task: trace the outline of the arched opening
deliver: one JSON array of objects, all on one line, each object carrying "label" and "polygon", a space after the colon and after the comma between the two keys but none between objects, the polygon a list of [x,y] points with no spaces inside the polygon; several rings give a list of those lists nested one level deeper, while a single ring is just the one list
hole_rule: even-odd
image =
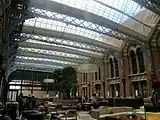
[{"label": "arched opening", "polygon": [[131,68],[132,70],[132,74],[136,74],[137,72],[137,67],[136,56],[133,50],[130,52],[131,64],[132,68]]},{"label": "arched opening", "polygon": [[120,76],[119,75],[119,73],[118,62],[116,58],[114,58],[115,65],[116,77]]},{"label": "arched opening", "polygon": [[143,53],[141,49],[142,48],[138,48],[136,51],[137,57],[138,57],[139,65],[140,74],[141,73],[145,72],[145,68],[144,63]]},{"label": "arched opening", "polygon": [[114,72],[113,61],[111,57],[109,60],[110,65],[110,69],[111,75],[110,77],[113,78],[114,76]]}]

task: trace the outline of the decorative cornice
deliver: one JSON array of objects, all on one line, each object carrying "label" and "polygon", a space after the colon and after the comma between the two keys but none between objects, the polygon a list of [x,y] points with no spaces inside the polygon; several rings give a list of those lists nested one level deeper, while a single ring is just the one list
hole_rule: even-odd
[{"label": "decorative cornice", "polygon": [[133,76],[129,76],[129,78],[130,78],[132,82],[139,81],[146,81],[147,79],[147,78],[146,74],[138,74],[140,75]]}]

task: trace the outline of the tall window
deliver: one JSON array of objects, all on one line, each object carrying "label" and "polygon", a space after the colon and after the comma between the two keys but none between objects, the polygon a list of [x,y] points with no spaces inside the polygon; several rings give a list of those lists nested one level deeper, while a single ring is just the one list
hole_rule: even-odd
[{"label": "tall window", "polygon": [[99,66],[99,71],[98,72],[99,76],[99,80],[101,80],[101,68]]},{"label": "tall window", "polygon": [[95,72],[95,80],[97,80],[98,79],[97,72]]},{"label": "tall window", "polygon": [[85,81],[85,77],[86,79],[85,74],[85,73],[83,73],[83,84]]},{"label": "tall window", "polygon": [[116,77],[120,76],[119,75],[119,73],[118,62],[116,58],[114,58],[115,66],[116,73]]},{"label": "tall window", "polygon": [[83,73],[83,82],[87,82],[87,76],[88,74],[87,73]]},{"label": "tall window", "polygon": [[113,61],[111,57],[109,60],[110,66],[111,78],[115,77],[114,76],[114,72]]},{"label": "tall window", "polygon": [[143,53],[141,49],[142,48],[138,48],[136,52],[138,59],[139,63],[139,67],[140,73],[141,73],[145,72],[145,68],[144,64]]},{"label": "tall window", "polygon": [[135,52],[132,50],[130,53],[131,62],[132,68],[132,72],[133,74],[137,73],[137,65]]}]

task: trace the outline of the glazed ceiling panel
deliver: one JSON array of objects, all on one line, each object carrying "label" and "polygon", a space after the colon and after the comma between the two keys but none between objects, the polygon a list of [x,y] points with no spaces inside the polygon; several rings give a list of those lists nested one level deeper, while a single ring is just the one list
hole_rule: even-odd
[{"label": "glazed ceiling panel", "polygon": [[[23,28],[23,32],[28,34],[32,34],[34,35],[46,37],[48,36],[48,38],[56,39],[60,39],[61,42],[62,40],[69,41],[74,41],[76,43],[80,43],[87,44],[93,47],[94,45],[96,50],[98,46],[98,49],[104,51],[108,49],[109,50],[115,51],[119,51],[120,49],[119,47],[113,46],[106,43],[103,42],[105,41],[98,41],[98,35],[96,40],[96,38],[88,37],[90,36],[85,36],[85,34],[88,35],[91,33],[87,32],[89,33],[85,33],[85,31],[81,31],[73,30],[71,29],[69,33],[64,33],[68,30],[67,29],[62,32],[54,30],[50,30],[46,28],[39,28],[28,26],[24,26]],[[54,26],[52,27],[56,29],[56,26],[52,25]],[[100,37],[103,39],[103,36]],[[76,32],[78,33],[76,36]],[[26,36],[24,35],[24,37],[28,37]],[[54,41],[56,40],[51,40]],[[95,34],[94,36],[96,36]],[[81,35],[78,35],[79,34]],[[23,35],[22,36],[23,38]],[[86,45],[85,46],[86,48]]]},{"label": "glazed ceiling panel", "polygon": [[[35,71],[37,66],[38,70],[44,70],[48,67],[49,69],[46,71],[52,71],[52,68],[55,68],[54,65],[61,67],[65,67],[67,65],[76,66],[79,64],[88,62],[93,58],[97,60],[102,59],[105,53],[109,53],[115,55],[121,55],[121,46],[124,41],[135,42],[139,42],[148,43],[148,34],[152,28],[154,22],[158,19],[158,15],[156,15],[152,12],[147,10],[132,0],[30,0],[27,13],[34,18],[25,20],[23,27],[22,33],[17,40],[19,43],[17,51],[9,60],[10,66],[20,69],[29,69],[33,66]],[[38,68],[42,67],[42,69]]]},{"label": "glazed ceiling panel", "polygon": [[[62,13],[69,16],[77,18],[81,20],[85,20],[85,21],[100,25],[101,26],[105,27],[106,29],[109,28],[107,32],[106,32],[107,34],[112,36],[113,37],[117,36],[117,34],[119,34],[119,38],[124,39],[126,40],[128,36],[135,38],[139,40],[146,40],[146,37],[127,27],[123,26],[119,24],[121,22],[116,19],[116,17],[105,16],[104,14],[102,15],[97,14],[99,13],[100,13],[100,8],[96,11],[98,9],[93,9],[90,11],[87,9],[86,8],[84,12],[83,9],[77,7],[77,6],[71,7],[70,2],[72,3],[76,3],[78,5],[78,1],[74,0],[67,3],[68,0],[66,1],[64,0],[64,4],[59,3],[50,1],[49,0],[41,1],[37,0],[33,0],[31,3],[31,5],[41,9],[45,9],[49,10],[53,12]],[[88,1],[90,2],[86,2],[86,5],[93,5],[94,1],[92,0]],[[97,1],[96,4],[95,8],[98,6],[98,5]],[[120,15],[115,13],[114,16],[118,15],[119,17]],[[104,8],[104,6],[101,6],[101,8]],[[105,12],[108,10],[104,9],[104,10]],[[91,7],[85,7],[88,8],[93,8]],[[81,6],[85,6],[84,4]],[[112,10],[110,13],[112,14]],[[96,15],[95,10],[97,13]],[[122,23],[123,21],[123,20],[121,21]],[[83,1],[84,2],[85,4],[85,1]],[[43,8],[42,6],[43,4]],[[38,4],[35,4],[36,3]],[[79,5],[80,7],[80,4]],[[62,9],[59,9],[60,8]],[[139,10],[140,12],[140,9]],[[119,33],[116,33],[117,32]]]}]

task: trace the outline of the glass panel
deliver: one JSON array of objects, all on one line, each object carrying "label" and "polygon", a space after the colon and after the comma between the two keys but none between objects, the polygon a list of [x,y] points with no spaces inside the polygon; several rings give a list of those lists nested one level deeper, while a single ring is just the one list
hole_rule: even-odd
[{"label": "glass panel", "polygon": [[143,8],[139,5],[133,1],[131,0],[52,0],[50,1],[55,1],[59,3],[60,3],[73,7],[90,12],[98,15],[109,19],[118,23],[122,22],[128,18],[129,17],[127,17],[119,12],[116,11],[97,2],[98,1],[99,1],[107,5],[112,6],[112,7],[122,11],[132,16],[136,15],[138,12],[143,10]]}]

